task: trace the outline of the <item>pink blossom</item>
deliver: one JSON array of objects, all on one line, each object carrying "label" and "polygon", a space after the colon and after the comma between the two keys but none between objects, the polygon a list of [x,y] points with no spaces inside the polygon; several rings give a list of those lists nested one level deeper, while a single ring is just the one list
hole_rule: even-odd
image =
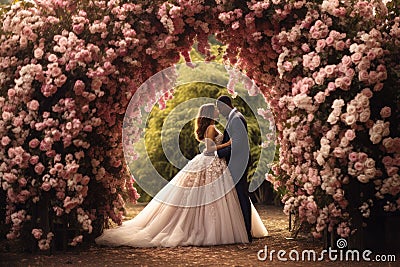
[{"label": "pink blossom", "polygon": [[39,156],[35,155],[36,156],[32,156],[29,160],[30,164],[32,165],[36,165],[39,161]]},{"label": "pink blossom", "polygon": [[358,154],[359,160],[361,162],[365,162],[367,160],[368,156],[366,153],[362,152]]},{"label": "pink blossom", "polygon": [[89,183],[90,179],[88,176],[84,176],[81,182],[82,185],[87,185]]},{"label": "pink blossom", "polygon": [[349,160],[353,162],[356,162],[358,159],[358,154],[355,152],[351,152],[349,155]]},{"label": "pink blossom", "polygon": [[359,171],[362,171],[364,168],[364,164],[360,162],[356,162],[354,165],[354,168]]},{"label": "pink blossom", "polygon": [[15,96],[16,95],[16,91],[13,89],[9,89],[7,93],[8,97],[11,98]]},{"label": "pink blossom", "polygon": [[32,139],[29,143],[29,147],[33,148],[33,149],[38,147],[40,143],[40,141],[36,138],[34,139]]},{"label": "pink blossom", "polygon": [[48,182],[43,182],[42,187],[41,185],[42,190],[47,191],[49,191],[51,188],[51,184]]},{"label": "pink blossom", "polygon": [[354,130],[349,129],[349,130],[346,131],[345,135],[347,139],[351,141],[354,140],[355,136],[356,137]]},{"label": "pink blossom", "polygon": [[34,237],[34,238],[39,240],[42,236],[43,235],[43,231],[40,229],[32,229],[32,234]]},{"label": "pink blossom", "polygon": [[363,94],[368,98],[371,98],[373,95],[372,91],[368,88],[364,88],[361,92]]},{"label": "pink blossom", "polygon": [[399,169],[400,168],[396,167],[391,166],[387,168],[387,174],[390,176],[392,176],[398,173]]},{"label": "pink blossom", "polygon": [[387,118],[391,116],[391,108],[386,106],[387,107],[382,108],[380,112],[380,114],[382,118]]},{"label": "pink blossom", "polygon": [[384,158],[383,156],[382,163],[386,166],[391,166],[393,163],[393,159],[389,156],[385,156]]},{"label": "pink blossom", "polygon": [[34,51],[34,57],[37,59],[41,59],[44,53],[42,49],[40,48],[36,48]]},{"label": "pink blossom", "polygon": [[44,165],[41,163],[37,163],[34,168],[35,172],[40,175],[41,174],[42,174],[45,169]]},{"label": "pink blossom", "polygon": [[33,111],[37,111],[39,107],[39,102],[37,100],[33,100],[27,103],[27,105],[28,109]]},{"label": "pink blossom", "polygon": [[11,139],[7,136],[3,136],[1,140],[1,144],[2,146],[6,146],[11,143]]},{"label": "pink blossom", "polygon": [[352,53],[351,58],[353,63],[357,64],[361,61],[362,57],[362,54],[358,52],[357,52],[353,54]]},{"label": "pink blossom", "polygon": [[50,54],[48,57],[48,61],[51,62],[57,62],[57,56],[54,54]]},{"label": "pink blossom", "polygon": [[26,179],[22,177],[23,178],[18,179],[18,182],[21,187],[25,187],[27,184],[27,180]]}]

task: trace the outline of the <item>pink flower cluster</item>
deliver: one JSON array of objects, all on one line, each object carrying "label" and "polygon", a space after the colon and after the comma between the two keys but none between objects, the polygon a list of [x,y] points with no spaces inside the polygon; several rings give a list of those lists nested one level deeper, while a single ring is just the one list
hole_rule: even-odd
[{"label": "pink flower cluster", "polygon": [[356,177],[362,183],[368,183],[370,179],[374,179],[376,177],[376,173],[375,162],[372,158],[368,158],[367,154],[362,152],[360,153],[352,152],[349,154],[349,158],[350,162],[348,166],[348,171],[349,175]]}]

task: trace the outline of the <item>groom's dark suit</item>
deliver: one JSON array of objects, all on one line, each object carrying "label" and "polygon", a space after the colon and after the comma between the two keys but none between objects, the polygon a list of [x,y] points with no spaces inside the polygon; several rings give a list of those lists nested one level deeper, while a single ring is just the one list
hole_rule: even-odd
[{"label": "groom's dark suit", "polygon": [[248,166],[250,159],[250,154],[247,127],[247,123],[242,114],[235,109],[230,115],[224,132],[223,141],[221,142],[225,143],[232,139],[232,145],[216,151],[220,158],[225,158],[234,181],[236,184],[236,189],[244,219],[247,233],[250,242],[252,241],[251,230],[251,206],[249,198],[247,178]]}]

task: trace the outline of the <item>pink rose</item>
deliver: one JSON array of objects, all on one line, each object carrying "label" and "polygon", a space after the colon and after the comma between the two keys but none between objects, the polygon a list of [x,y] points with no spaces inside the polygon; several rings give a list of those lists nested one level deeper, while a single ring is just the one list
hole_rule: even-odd
[{"label": "pink rose", "polygon": [[18,182],[21,187],[25,187],[27,183],[27,180],[26,179],[22,177],[23,178],[18,179]]},{"label": "pink rose", "polygon": [[348,129],[345,133],[346,138],[351,141],[356,137],[354,130],[349,129],[349,131]]},{"label": "pink rose", "polygon": [[51,168],[49,171],[50,174],[52,175],[56,175],[57,172],[55,168]]},{"label": "pink rose", "polygon": [[41,163],[39,163],[35,165],[34,169],[36,173],[40,175],[41,174],[42,174],[45,169],[44,165]]},{"label": "pink rose", "polygon": [[368,88],[365,88],[360,92],[368,98],[371,98],[373,96],[373,92]]},{"label": "pink rose", "polygon": [[325,48],[326,44],[325,40],[321,39],[320,38],[317,42],[316,47],[316,51],[319,52],[320,52]]},{"label": "pink rose", "polygon": [[334,38],[330,36],[326,38],[326,44],[329,46],[333,44],[334,42]]},{"label": "pink rose", "polygon": [[352,64],[352,60],[350,56],[345,55],[345,56],[342,57],[342,62],[344,66],[348,67]]},{"label": "pink rose", "polygon": [[74,87],[74,91],[76,95],[82,95],[82,94],[85,89],[85,85],[81,80],[77,80],[75,83]]},{"label": "pink rose", "polygon": [[355,123],[356,121],[356,119],[354,115],[348,115],[345,117],[345,121],[347,125],[351,125]]},{"label": "pink rose", "polygon": [[361,162],[365,162],[368,157],[368,155],[366,153],[362,152],[358,154],[359,160]]},{"label": "pink rose", "polygon": [[318,92],[314,97],[315,101],[320,104],[321,102],[322,104],[325,100],[325,96],[324,92]]},{"label": "pink rose", "polygon": [[73,32],[77,34],[78,35],[82,33],[84,29],[84,24],[82,23],[78,23],[80,24],[74,24],[73,27]]},{"label": "pink rose", "polygon": [[36,48],[34,52],[34,57],[37,59],[41,59],[44,53],[44,51],[40,48]]},{"label": "pink rose", "polygon": [[303,43],[301,47],[302,50],[307,53],[311,50],[310,49],[308,45],[309,44]]},{"label": "pink rose", "polygon": [[34,237],[34,238],[39,240],[41,237],[43,233],[44,232],[40,229],[32,229],[32,234]]},{"label": "pink rose", "polygon": [[365,167],[371,169],[369,168],[374,168],[375,166],[375,162],[372,158],[368,158],[364,163]]},{"label": "pink rose", "polygon": [[391,166],[393,163],[393,159],[389,156],[385,156],[384,158],[383,156],[382,163],[386,166]]},{"label": "pink rose", "polygon": [[372,61],[373,60],[376,58],[376,55],[374,51],[372,50],[370,50],[367,54],[367,58]]},{"label": "pink rose", "polygon": [[13,89],[9,89],[8,92],[8,97],[11,98],[15,96],[16,95],[16,91]]},{"label": "pink rose", "polygon": [[359,80],[362,81],[368,81],[369,77],[368,71],[364,70],[361,70],[359,73]]},{"label": "pink rose", "polygon": [[334,82],[329,82],[327,87],[328,91],[334,91],[336,88],[336,86]]},{"label": "pink rose", "polygon": [[11,184],[15,182],[17,179],[17,178],[14,174],[10,173],[4,173],[3,178],[6,182],[7,180],[7,183]]},{"label": "pink rose", "polygon": [[39,107],[39,102],[37,100],[33,100],[27,103],[27,105],[28,109],[33,111],[37,111]]},{"label": "pink rose", "polygon": [[64,168],[63,164],[59,163],[55,164],[54,168],[55,168],[57,172],[59,172],[63,170]]},{"label": "pink rose", "polygon": [[90,178],[88,176],[84,176],[82,179],[81,183],[82,185],[86,185],[90,182]]},{"label": "pink rose", "polygon": [[32,156],[29,161],[31,165],[36,165],[39,161],[39,156],[35,155],[36,156]]},{"label": "pink rose", "polygon": [[354,168],[358,171],[362,171],[364,168],[364,164],[360,162],[356,162],[354,165]]},{"label": "pink rose", "polygon": [[374,167],[372,168],[368,168],[364,170],[364,174],[369,178],[374,178],[376,173],[376,169]]},{"label": "pink rose", "polygon": [[43,182],[42,187],[41,185],[42,190],[46,191],[46,192],[50,190],[51,188],[51,184],[48,182]]},{"label": "pink rose", "polygon": [[360,122],[367,122],[369,120],[370,116],[370,111],[368,110],[364,110],[366,111],[361,112],[359,116],[359,118]]},{"label": "pink rose", "polygon": [[357,177],[357,178],[360,182],[364,183],[368,183],[369,181],[369,180],[366,175],[362,174]]},{"label": "pink rose", "polygon": [[360,62],[362,58],[362,54],[358,52],[357,52],[353,54],[352,53],[351,58],[353,62],[354,63],[356,64]]},{"label": "pink rose", "polygon": [[371,142],[374,144],[378,144],[382,139],[382,135],[378,134],[372,134],[370,137]]},{"label": "pink rose", "polygon": [[10,120],[13,116],[14,115],[10,112],[5,111],[5,112],[2,113],[2,117],[4,121],[6,121]]},{"label": "pink rose", "polygon": [[358,154],[355,152],[351,152],[349,155],[349,160],[352,162],[356,162],[358,159]]},{"label": "pink rose", "polygon": [[336,42],[335,45],[335,49],[339,51],[340,51],[344,50],[345,46],[345,43],[341,40],[340,40]]},{"label": "pink rose", "polygon": [[376,71],[370,71],[368,79],[368,81],[371,85],[372,84],[376,83],[378,79],[378,75]]},{"label": "pink rose", "polygon": [[338,158],[343,158],[345,157],[345,153],[343,149],[339,147],[336,147],[333,152],[334,156]]},{"label": "pink rose", "polygon": [[391,108],[386,106],[380,111],[380,114],[382,118],[387,118],[391,116]]},{"label": "pink rose", "polygon": [[46,153],[45,153],[47,157],[53,158],[56,154],[56,151],[54,150],[48,150],[50,151],[46,151]]},{"label": "pink rose", "polygon": [[50,54],[48,57],[48,61],[51,62],[57,62],[58,59],[56,55],[54,54]]},{"label": "pink rose", "polygon": [[399,169],[400,168],[396,167],[390,166],[392,167],[389,167],[385,170],[387,170],[387,174],[390,176],[393,176],[398,173]]},{"label": "pink rose", "polygon": [[1,140],[1,145],[3,146],[7,146],[11,141],[11,139],[7,136],[3,136]]},{"label": "pink rose", "polygon": [[37,138],[33,139],[29,142],[29,147],[34,149],[35,148],[39,146],[40,142]]}]

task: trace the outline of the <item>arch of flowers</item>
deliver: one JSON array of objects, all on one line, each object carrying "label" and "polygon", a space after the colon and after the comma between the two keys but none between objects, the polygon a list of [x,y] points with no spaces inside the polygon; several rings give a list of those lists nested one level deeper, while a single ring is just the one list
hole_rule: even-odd
[{"label": "arch of flowers", "polygon": [[[105,219],[110,218],[117,223],[121,223],[122,191],[126,191],[133,202],[138,198],[132,179],[125,171],[121,135],[123,117],[130,98],[141,84],[152,75],[178,61],[181,55],[190,62],[189,52],[194,42],[209,61],[214,59],[209,50],[208,36],[212,34],[227,46],[225,62],[242,70],[257,83],[274,113],[279,135],[280,157],[273,174],[266,176],[284,194],[285,212],[295,212],[299,220],[311,224],[311,232],[318,238],[326,229],[346,238],[356,226],[352,215],[368,222],[368,217],[381,213],[399,213],[400,176],[399,97],[400,24],[398,1],[389,2],[386,7],[381,1],[339,0],[301,1],[292,0],[238,1],[214,0],[141,1],[132,2],[123,0],[97,1],[36,0],[35,4],[18,2],[5,11],[2,17],[0,55],[1,114],[0,125],[0,174],[2,193],[6,198],[5,222],[11,226],[7,238],[14,239],[27,234],[36,239],[41,249],[48,249],[59,226],[73,229],[74,237],[69,240],[72,246],[82,241],[82,237],[98,233]],[[156,88],[149,88],[148,95],[143,97],[143,105],[157,94]]]}]

